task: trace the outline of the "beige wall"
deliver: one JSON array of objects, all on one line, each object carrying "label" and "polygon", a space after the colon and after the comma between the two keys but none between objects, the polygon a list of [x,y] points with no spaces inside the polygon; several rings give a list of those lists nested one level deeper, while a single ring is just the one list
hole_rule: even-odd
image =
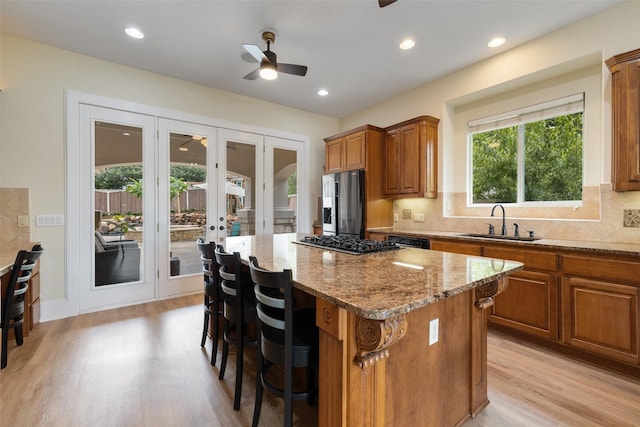
[{"label": "beige wall", "polygon": [[[640,242],[640,228],[623,228],[624,209],[640,209],[640,192],[616,193],[610,191],[611,156],[610,83],[609,73],[603,61],[613,55],[640,48],[640,33],[637,29],[637,18],[640,14],[640,1],[628,1],[602,13],[476,64],[340,120],[341,131],[367,123],[382,127],[421,115],[430,115],[441,118],[439,129],[439,196],[437,200],[413,199],[394,202],[394,210],[402,218],[402,210],[409,209],[414,213],[425,213],[425,223],[402,219],[395,224],[396,228],[411,230],[439,230],[469,232],[486,232],[490,208],[467,208],[466,203],[466,134],[463,120],[457,116],[471,108],[528,93],[528,105],[536,104],[536,93],[550,90],[560,82],[566,86],[583,86],[587,92],[586,109],[588,123],[585,128],[585,151],[584,208],[543,209],[507,208],[510,234],[516,219],[524,231],[533,229],[537,235],[550,238],[628,242]],[[498,221],[494,218],[490,221],[497,225]]]},{"label": "beige wall", "polygon": [[321,139],[338,131],[338,120],[249,98],[81,55],[5,35],[0,35],[0,112],[0,187],[20,187],[29,189],[31,202],[31,240],[42,242],[47,254],[41,261],[43,302],[64,298],[64,227],[34,227],[36,214],[63,214],[65,209],[65,176],[64,89],[108,97],[207,117],[309,136],[310,140],[310,196],[308,209],[314,219],[316,198],[320,191],[320,178],[324,164],[324,143]]}]

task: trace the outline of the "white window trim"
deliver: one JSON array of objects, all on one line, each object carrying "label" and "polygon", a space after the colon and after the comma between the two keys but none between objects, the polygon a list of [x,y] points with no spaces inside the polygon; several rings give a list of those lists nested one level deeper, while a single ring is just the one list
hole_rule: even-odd
[{"label": "white window trim", "polygon": [[[518,109],[482,118],[471,120],[467,123],[467,166],[468,173],[467,192],[467,207],[482,207],[495,205],[492,203],[473,203],[473,153],[472,138],[474,134],[505,128],[548,119],[554,117],[582,112],[583,116],[583,127],[584,129],[585,103],[586,96],[584,92],[575,94],[536,104]],[[583,200],[549,201],[524,201],[524,174],[520,173],[524,168],[524,136],[519,128],[517,160],[518,164],[517,199],[516,203],[503,203],[517,207],[572,207],[576,209],[583,206]],[[585,131],[582,135],[582,182],[584,188],[585,172],[584,160],[585,156]]]}]

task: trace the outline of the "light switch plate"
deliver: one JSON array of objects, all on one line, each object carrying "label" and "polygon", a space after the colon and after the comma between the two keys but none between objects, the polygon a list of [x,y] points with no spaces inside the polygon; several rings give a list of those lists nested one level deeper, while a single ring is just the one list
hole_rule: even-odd
[{"label": "light switch plate", "polygon": [[18,227],[29,227],[29,216],[27,215],[19,215],[18,218]]}]

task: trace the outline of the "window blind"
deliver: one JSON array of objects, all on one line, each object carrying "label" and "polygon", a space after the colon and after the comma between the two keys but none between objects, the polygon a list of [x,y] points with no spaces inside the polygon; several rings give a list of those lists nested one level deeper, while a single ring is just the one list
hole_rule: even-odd
[{"label": "window blind", "polygon": [[512,111],[496,115],[474,120],[468,122],[468,133],[472,134],[482,132],[514,126],[522,124],[580,112],[584,112],[584,92],[566,97],[538,104]]}]

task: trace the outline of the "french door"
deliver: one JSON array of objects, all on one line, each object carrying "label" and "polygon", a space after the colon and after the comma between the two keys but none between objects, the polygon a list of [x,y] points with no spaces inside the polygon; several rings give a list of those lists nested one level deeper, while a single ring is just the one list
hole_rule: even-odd
[{"label": "french door", "polygon": [[[152,178],[156,175],[155,148],[155,119],[151,116],[89,105],[81,104],[79,114],[80,139],[79,154],[80,159],[78,187],[81,209],[78,219],[78,244],[80,256],[85,258],[80,260],[80,312],[91,311],[100,308],[148,300],[155,297],[155,260],[156,234],[153,226],[156,222],[156,210],[154,205],[156,189]],[[131,193],[113,190],[114,185],[95,178],[112,165],[130,165],[129,171],[136,170],[138,187]],[[126,218],[134,210],[137,217],[145,219],[138,223]]]},{"label": "french door", "polygon": [[[77,276],[80,313],[199,291],[201,287],[201,263],[195,242],[198,237],[224,245],[227,237],[294,232],[307,220],[300,206],[308,204],[308,195],[297,193],[297,188],[307,188],[306,175],[300,171],[307,162],[303,141],[269,136],[259,132],[241,131],[184,120],[169,119],[153,113],[145,114],[82,103],[78,103],[78,143],[70,145],[72,155],[77,148],[77,157],[69,156],[70,161],[79,166],[70,169],[73,176],[68,182],[69,205],[77,214],[71,214],[78,227],[70,226],[68,234],[72,241],[68,247],[76,260],[67,259],[68,271]],[[175,168],[198,169],[197,178],[176,177]]]},{"label": "french door", "polygon": [[[214,127],[182,121],[160,118],[158,122],[159,135],[158,152],[158,241],[158,289],[160,298],[200,290],[202,285],[200,254],[195,243],[197,237],[206,237],[214,242],[225,232],[215,225],[208,234],[205,230],[216,223],[215,219],[224,215],[224,207],[218,200],[219,183],[222,179],[216,167],[218,160],[218,130]],[[203,171],[205,178],[192,178],[196,181],[175,178],[174,168],[186,168]]]}]

